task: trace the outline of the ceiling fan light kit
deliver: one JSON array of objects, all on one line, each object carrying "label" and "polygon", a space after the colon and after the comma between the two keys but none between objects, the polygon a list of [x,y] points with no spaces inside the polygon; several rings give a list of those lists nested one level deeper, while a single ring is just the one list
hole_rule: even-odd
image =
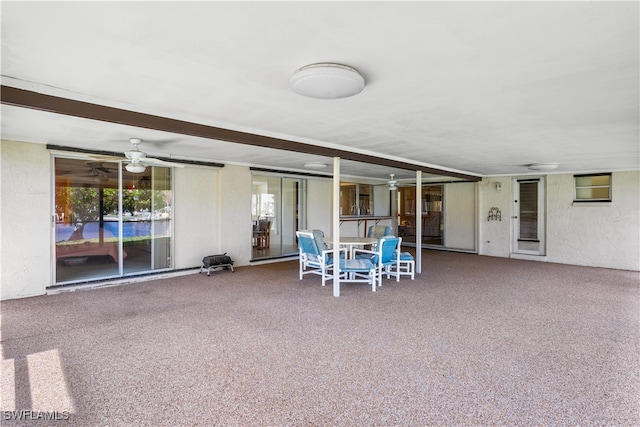
[{"label": "ceiling fan light kit", "polygon": [[336,99],[348,97],[358,94],[364,89],[365,83],[364,79],[356,69],[345,65],[332,63],[317,63],[302,67],[293,74],[290,80],[291,88],[297,93],[304,96],[321,99]]},{"label": "ceiling fan light kit", "polygon": [[397,180],[394,179],[394,174],[390,174],[390,179],[388,182],[390,192],[391,191],[397,190]]},{"label": "ceiling fan light kit", "polygon": [[125,168],[126,170],[132,173],[141,173],[145,171],[146,169],[145,167],[139,164],[131,163],[130,163],[125,166]]}]

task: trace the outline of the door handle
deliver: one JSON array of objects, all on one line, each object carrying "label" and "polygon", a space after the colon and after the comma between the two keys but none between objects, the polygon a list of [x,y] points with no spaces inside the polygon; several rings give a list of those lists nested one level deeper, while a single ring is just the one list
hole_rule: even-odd
[{"label": "door handle", "polygon": [[519,217],[515,216],[510,217],[513,219],[517,219]]}]

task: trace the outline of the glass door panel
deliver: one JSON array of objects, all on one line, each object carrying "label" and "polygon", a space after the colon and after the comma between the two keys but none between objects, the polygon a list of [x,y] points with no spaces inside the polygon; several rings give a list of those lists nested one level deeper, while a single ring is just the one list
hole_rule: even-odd
[{"label": "glass door panel", "polygon": [[[422,210],[421,217],[422,235],[420,241],[422,245],[443,245],[444,224],[443,217],[443,187],[440,185],[423,185],[421,189],[422,193]],[[403,243],[416,244],[416,187],[400,187],[398,190],[398,235],[403,238]]]},{"label": "glass door panel", "polygon": [[544,190],[543,179],[516,179],[514,183],[514,211],[515,215],[512,218],[512,225],[514,229],[513,237],[514,235],[513,247],[515,253],[538,255],[544,255]]},{"label": "glass door panel", "polygon": [[398,236],[402,238],[402,244],[416,244],[416,212],[415,205],[416,187],[400,187],[398,190]]},{"label": "glass door panel", "polygon": [[55,207],[54,214],[55,224],[54,228],[56,264],[55,269],[55,283],[60,284],[112,277],[120,275],[120,265],[119,224],[116,218],[105,213],[118,210],[119,163],[93,162],[83,160],[56,158],[55,163]]},{"label": "glass door panel", "polygon": [[422,243],[429,245],[443,245],[443,234],[444,230],[443,211],[443,186],[438,185],[434,186],[422,186],[423,193],[422,198],[423,207],[422,212]]},{"label": "glass door panel", "polygon": [[271,258],[297,254],[297,243],[295,233],[300,227],[304,218],[304,202],[306,180],[276,176],[254,175],[252,179],[252,259]]},{"label": "glass door panel", "polygon": [[170,246],[171,240],[171,180],[170,169],[158,167],[148,167],[145,172],[138,174],[124,174],[123,179],[126,186],[122,191],[123,227],[123,257],[124,274],[130,274],[171,268]]},{"label": "glass door panel", "polygon": [[99,162],[76,159],[55,158],[55,192],[54,227],[56,260],[55,271],[55,285],[118,277],[145,272],[171,268],[171,168],[149,167],[142,174],[133,174],[121,169],[119,162]]},{"label": "glass door panel", "polygon": [[279,239],[277,238],[279,229],[277,223],[280,217],[280,207],[281,194],[280,185],[281,181],[280,177],[270,176],[254,176],[252,182],[252,225],[253,229],[252,240],[252,258],[260,258],[267,257],[280,253],[280,248]]},{"label": "glass door panel", "polygon": [[300,229],[299,219],[300,221],[301,190],[302,180],[297,179],[283,178],[282,186],[283,192],[281,238],[281,255],[294,255],[298,253],[296,236],[295,232]]}]

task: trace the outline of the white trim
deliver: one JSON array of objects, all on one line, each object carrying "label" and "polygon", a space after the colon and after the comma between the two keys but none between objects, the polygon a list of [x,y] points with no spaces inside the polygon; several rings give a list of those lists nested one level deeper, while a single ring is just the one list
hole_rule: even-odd
[{"label": "white trim", "polygon": [[527,260],[532,261],[547,262],[547,256],[545,255],[535,255],[519,253],[511,253],[510,256],[511,259]]},{"label": "white trim", "polygon": [[100,288],[117,286],[129,284],[134,284],[154,280],[158,280],[187,275],[200,273],[200,267],[197,268],[177,271],[173,271],[161,274],[147,274],[140,276],[129,276],[127,277],[88,283],[83,283],[67,285],[61,285],[46,289],[46,295],[53,295],[80,290],[88,290]]},{"label": "white trim", "polygon": [[610,201],[605,201],[595,202],[597,201],[589,202],[575,202],[575,200],[572,204],[573,207],[603,207],[610,208],[612,202]]}]

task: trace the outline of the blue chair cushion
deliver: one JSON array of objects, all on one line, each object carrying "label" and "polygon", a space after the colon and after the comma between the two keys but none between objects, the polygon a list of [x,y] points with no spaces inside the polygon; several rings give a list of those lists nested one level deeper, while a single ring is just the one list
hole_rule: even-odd
[{"label": "blue chair cushion", "polygon": [[374,265],[367,259],[340,259],[340,270],[344,272],[367,272],[373,269]]},{"label": "blue chair cushion", "polygon": [[314,240],[310,239],[305,236],[301,236],[299,239],[299,244],[303,252],[307,253],[308,254],[312,254],[317,256],[321,255]]},{"label": "blue chair cushion", "polygon": [[414,259],[411,253],[407,252],[401,252],[400,254],[400,258],[401,262],[403,260],[407,261],[414,260]]}]

